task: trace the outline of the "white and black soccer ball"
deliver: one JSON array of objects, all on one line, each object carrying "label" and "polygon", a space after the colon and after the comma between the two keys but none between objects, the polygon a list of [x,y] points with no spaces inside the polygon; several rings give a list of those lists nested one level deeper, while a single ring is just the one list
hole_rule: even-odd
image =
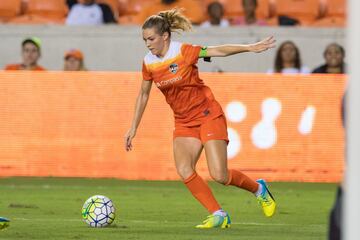
[{"label": "white and black soccer ball", "polygon": [[99,195],[95,195],[86,200],[86,201],[83,206],[82,211],[82,216],[84,220],[89,226],[94,227],[105,227],[109,225],[114,221],[115,217],[115,208],[112,201],[108,198],[105,196]]}]

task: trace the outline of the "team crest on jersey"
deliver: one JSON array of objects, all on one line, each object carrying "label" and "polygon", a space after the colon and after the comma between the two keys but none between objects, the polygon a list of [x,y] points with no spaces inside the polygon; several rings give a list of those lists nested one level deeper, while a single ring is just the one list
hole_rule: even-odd
[{"label": "team crest on jersey", "polygon": [[169,67],[169,71],[174,74],[178,71],[178,65],[175,63],[171,64]]}]

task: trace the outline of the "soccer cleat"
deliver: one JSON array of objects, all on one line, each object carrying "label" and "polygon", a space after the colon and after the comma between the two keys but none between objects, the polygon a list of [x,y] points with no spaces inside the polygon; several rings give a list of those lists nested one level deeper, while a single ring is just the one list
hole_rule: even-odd
[{"label": "soccer cleat", "polygon": [[4,229],[9,226],[10,220],[6,219],[7,218],[0,217],[0,230]]},{"label": "soccer cleat", "polygon": [[259,183],[262,187],[262,191],[261,193],[257,198],[257,199],[259,203],[262,207],[263,209],[264,215],[268,217],[272,217],[274,214],[276,209],[276,205],[275,200],[268,188],[266,182],[262,179],[260,179],[255,182]]},{"label": "soccer cleat", "polygon": [[195,227],[201,229],[220,228],[230,228],[231,222],[230,216],[226,213],[226,216],[224,216],[216,214],[209,215],[203,222],[203,224],[198,225]]}]

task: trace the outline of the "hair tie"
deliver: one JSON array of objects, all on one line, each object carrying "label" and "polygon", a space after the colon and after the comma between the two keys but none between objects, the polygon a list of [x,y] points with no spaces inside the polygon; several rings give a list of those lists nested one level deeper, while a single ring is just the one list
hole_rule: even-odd
[{"label": "hair tie", "polygon": [[164,12],[163,14],[162,12],[157,15],[159,16],[164,19],[164,20],[167,24],[169,27],[170,28],[171,28],[171,24],[169,20],[167,20],[169,19],[165,17]]}]

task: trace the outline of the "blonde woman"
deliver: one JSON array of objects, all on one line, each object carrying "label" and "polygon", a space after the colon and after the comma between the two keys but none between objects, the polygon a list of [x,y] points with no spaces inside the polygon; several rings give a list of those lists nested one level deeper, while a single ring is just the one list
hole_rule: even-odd
[{"label": "blonde woman", "polygon": [[200,228],[230,227],[231,221],[228,213],[221,208],[208,185],[196,172],[196,165],[203,148],[205,152],[210,175],[215,181],[224,185],[232,185],[246,190],[254,194],[262,205],[265,215],[269,217],[274,214],[276,206],[275,202],[264,180],[255,181],[239,171],[227,168],[227,147],[228,141],[226,119],[220,105],[215,99],[211,91],[199,77],[198,69],[196,65],[199,58],[222,57],[244,52],[254,52],[259,53],[274,47],[275,39],[269,37],[259,42],[247,45],[233,44],[227,44],[219,46],[199,46],[172,41],[171,36],[172,32],[185,31],[190,30],[192,26],[189,20],[177,9],[172,9],[149,17],[142,26],[143,39],[149,51],[143,62],[143,80],[136,103],[134,116],[131,127],[124,137],[126,151],[132,150],[132,141],[135,135],[149,98],[150,90],[153,82],[161,90],[174,113],[175,121],[175,128],[173,134],[173,147],[176,169],[186,186],[197,200],[207,209],[210,214],[203,222],[195,227]]}]

